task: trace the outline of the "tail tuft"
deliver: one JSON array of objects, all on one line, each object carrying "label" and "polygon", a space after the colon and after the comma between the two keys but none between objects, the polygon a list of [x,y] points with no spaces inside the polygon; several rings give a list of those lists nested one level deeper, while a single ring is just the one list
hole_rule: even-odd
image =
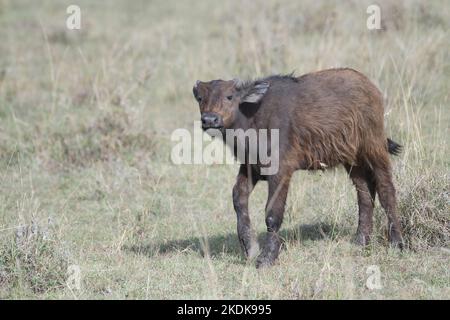
[{"label": "tail tuft", "polygon": [[397,156],[401,153],[402,149],[402,146],[399,144],[388,138],[387,141],[387,147],[390,154]]}]

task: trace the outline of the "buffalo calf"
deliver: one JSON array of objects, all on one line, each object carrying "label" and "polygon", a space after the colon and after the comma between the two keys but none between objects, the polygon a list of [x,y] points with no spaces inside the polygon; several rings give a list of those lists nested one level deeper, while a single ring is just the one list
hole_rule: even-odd
[{"label": "buffalo calf", "polygon": [[[262,174],[263,165],[259,162],[249,163],[248,154],[242,160],[233,193],[233,202],[237,217],[237,232],[243,252],[249,259],[259,254],[256,261],[257,267],[272,265],[277,258],[282,244],[278,233],[282,222],[289,185],[293,173],[297,170],[322,170],[343,164],[356,188],[359,210],[359,219],[356,240],[361,246],[369,243],[373,227],[373,211],[376,193],[388,217],[389,240],[392,245],[402,248],[403,244],[400,224],[396,212],[396,197],[389,154],[397,154],[401,149],[400,145],[386,137],[384,129],[384,112],[382,94],[368,78],[354,70],[345,68],[325,70],[296,77],[291,75],[283,76],[275,75],[253,81],[228,80],[216,80],[205,82],[197,81],[192,91],[200,107],[203,130],[214,128],[224,132],[228,129],[279,130],[278,170],[273,175]],[[248,199],[256,183],[261,180],[267,180],[269,189],[266,210],[267,233],[260,253],[254,230],[251,225],[248,209]],[[248,144],[243,144],[248,153]]]}]

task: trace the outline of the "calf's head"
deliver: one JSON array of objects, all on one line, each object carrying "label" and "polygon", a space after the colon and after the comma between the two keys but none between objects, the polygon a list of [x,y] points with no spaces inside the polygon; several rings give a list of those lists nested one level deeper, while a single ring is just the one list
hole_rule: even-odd
[{"label": "calf's head", "polygon": [[193,89],[193,94],[199,104],[201,116],[202,128],[205,130],[213,128],[218,129],[224,129],[232,127],[237,115],[240,105],[245,103],[256,104],[260,102],[269,87],[269,83],[264,81],[248,82],[243,82],[237,79],[228,81],[220,80],[215,80],[208,82],[197,81]]}]

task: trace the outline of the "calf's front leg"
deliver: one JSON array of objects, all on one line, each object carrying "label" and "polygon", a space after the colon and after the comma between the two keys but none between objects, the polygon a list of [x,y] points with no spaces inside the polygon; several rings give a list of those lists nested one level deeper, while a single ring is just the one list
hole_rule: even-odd
[{"label": "calf's front leg", "polygon": [[237,232],[242,251],[247,258],[252,259],[258,254],[259,248],[255,232],[251,225],[251,223],[248,208],[248,202],[250,194],[260,177],[256,173],[252,171],[251,166],[243,164],[240,167],[235,186],[233,188],[233,203],[237,216]]},{"label": "calf's front leg", "polygon": [[256,263],[256,267],[258,268],[272,265],[278,257],[281,246],[281,240],[278,233],[282,223],[284,214],[285,206],[291,174],[287,174],[268,177],[268,188],[269,186],[268,200],[266,206],[266,221],[267,231],[262,251],[258,257]]}]

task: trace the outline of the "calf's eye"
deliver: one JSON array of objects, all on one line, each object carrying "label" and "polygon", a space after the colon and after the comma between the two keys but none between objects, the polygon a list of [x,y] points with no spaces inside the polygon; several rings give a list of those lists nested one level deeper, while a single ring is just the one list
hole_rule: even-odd
[{"label": "calf's eye", "polygon": [[226,97],[228,98],[227,99],[231,101],[233,98],[233,96],[231,95]]}]

